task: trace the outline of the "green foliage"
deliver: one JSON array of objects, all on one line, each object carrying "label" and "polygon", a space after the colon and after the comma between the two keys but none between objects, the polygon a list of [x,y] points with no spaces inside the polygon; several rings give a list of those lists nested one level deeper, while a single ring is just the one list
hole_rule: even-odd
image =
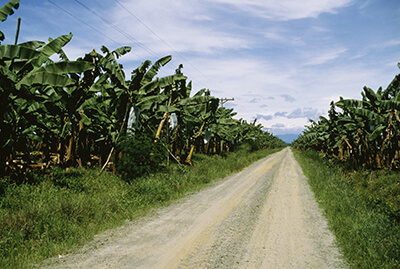
[{"label": "green foliage", "polygon": [[51,256],[64,251],[67,244],[71,247],[80,244],[100,230],[106,228],[117,218],[123,217],[127,210],[123,206],[127,191],[124,184],[116,177],[108,174],[99,177],[97,171],[83,170],[73,170],[69,172],[54,170],[36,178],[36,184],[8,185],[5,190],[5,194],[0,196],[0,268],[15,268],[28,267],[29,263],[37,262],[44,257]]},{"label": "green foliage", "polygon": [[[191,97],[191,84],[183,74],[181,65],[176,69],[175,74],[159,78],[155,76],[161,68],[171,61],[172,56],[166,56],[152,63],[147,60],[138,68],[133,71],[130,80],[126,80],[122,65],[118,63],[117,59],[130,52],[131,48],[126,46],[112,50],[104,46],[100,47],[102,54],[94,50],[75,61],[70,61],[62,49],[72,38],[72,34],[60,36],[47,42],[30,41],[18,45],[0,45],[0,148],[2,152],[0,159],[0,176],[8,175],[14,178],[20,166],[25,171],[37,163],[16,161],[29,155],[35,150],[42,154],[40,161],[43,168],[56,164],[61,167],[91,167],[95,161],[100,159],[99,164],[105,167],[105,162],[113,161],[119,163],[119,170],[127,175],[134,177],[155,169],[161,162],[156,152],[150,157],[138,150],[132,151],[138,146],[132,141],[132,149],[127,150],[128,146],[121,145],[125,152],[120,162],[114,153],[119,139],[127,133],[128,128],[132,128],[136,134],[149,134],[147,140],[162,140],[168,150],[177,157],[186,158],[186,162],[190,164],[194,152],[219,154],[233,150],[243,142],[252,143],[254,149],[281,146],[278,140],[267,132],[262,131],[262,125],[234,119],[233,109],[219,107],[219,99],[211,95],[210,89],[201,89]],[[4,20],[18,5],[18,1],[11,1],[4,9]],[[146,141],[144,151],[153,151],[151,143]],[[54,62],[50,57],[56,54],[61,58],[60,62]],[[174,124],[170,123],[172,115],[175,120]],[[145,139],[136,135],[138,141]]]},{"label": "green foliage", "polygon": [[[21,0],[11,0],[2,7],[0,9],[0,21],[5,21],[9,15],[15,14],[14,13],[13,8],[16,9],[20,8],[19,7],[19,1]],[[3,41],[5,37],[2,31],[0,31],[0,41]]]},{"label": "green foliage", "polygon": [[185,166],[183,170],[174,163],[162,172],[139,177],[129,183],[124,179],[108,173],[98,174],[98,170],[72,169],[66,171],[62,169],[54,169],[45,171],[41,174],[36,174],[31,182],[26,182],[22,184],[7,184],[4,192],[0,197],[0,268],[31,268],[37,266],[45,258],[67,253],[90,239],[97,233],[103,230],[120,225],[128,219],[132,219],[143,214],[153,207],[165,205],[189,192],[197,190],[218,179],[240,170],[255,161],[279,150],[275,149],[262,150],[253,152],[244,149],[229,154],[224,158],[218,155],[209,156],[203,155],[196,155],[193,167]]},{"label": "green foliage", "polygon": [[166,162],[167,152],[161,142],[155,142],[149,135],[137,133],[138,134],[127,136],[121,140],[118,147],[122,155],[119,159],[117,165],[117,170],[126,181],[131,181],[137,177],[146,175],[152,172],[155,172],[161,169],[161,164]]},{"label": "green foliage", "polygon": [[400,189],[399,172],[386,170],[376,171],[366,170],[354,171],[354,169],[344,168],[343,165],[324,161],[318,153],[312,150],[306,151],[294,151],[296,159],[301,166],[315,195],[317,201],[327,217],[330,228],[334,233],[346,259],[351,267],[358,268],[400,268],[400,230],[399,197]]},{"label": "green foliage", "polygon": [[[400,169],[400,118],[399,114],[400,110],[400,73],[393,80],[385,90],[379,88],[376,92],[369,88],[364,87],[362,94],[362,100],[346,99],[341,98],[337,103],[332,102],[328,118],[320,117],[318,122],[311,121],[311,124],[295,142],[291,144],[298,148],[305,149],[313,149],[321,152],[328,158],[334,158],[350,164],[355,167],[364,167],[376,169],[385,168],[396,170]],[[341,111],[337,112],[335,107],[339,107]]]}]

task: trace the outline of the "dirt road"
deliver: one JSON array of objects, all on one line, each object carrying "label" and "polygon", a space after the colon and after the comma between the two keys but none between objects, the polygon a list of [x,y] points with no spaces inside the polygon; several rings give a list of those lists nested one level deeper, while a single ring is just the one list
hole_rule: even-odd
[{"label": "dirt road", "polygon": [[77,253],[49,260],[45,263],[52,268],[217,268],[343,268],[344,264],[334,244],[334,240],[306,182],[306,179],[295,160],[291,151],[287,148],[255,163],[241,172],[225,179],[168,207],[162,208],[145,217],[117,229],[111,230],[99,235],[89,244]]}]

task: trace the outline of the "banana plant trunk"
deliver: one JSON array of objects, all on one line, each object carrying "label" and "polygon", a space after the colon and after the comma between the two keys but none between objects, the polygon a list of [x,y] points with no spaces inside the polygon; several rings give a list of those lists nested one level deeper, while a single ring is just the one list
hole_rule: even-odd
[{"label": "banana plant trunk", "polygon": [[157,142],[157,141],[160,137],[162,129],[165,123],[169,117],[169,114],[166,112],[165,112],[161,121],[159,125],[155,136],[155,141],[153,142]]},{"label": "banana plant trunk", "polygon": [[194,142],[192,146],[191,147],[189,154],[186,159],[185,162],[191,166],[192,166],[192,164],[191,160],[195,150],[196,146],[196,140],[199,138],[203,131],[205,124],[205,122],[204,121],[200,129],[196,135],[194,139]]},{"label": "banana plant trunk", "polygon": [[90,153],[88,143],[87,132],[84,123],[81,121],[79,121],[79,125],[78,142],[78,150],[77,154],[78,156],[78,160],[77,160],[80,167],[86,166],[90,160]]}]

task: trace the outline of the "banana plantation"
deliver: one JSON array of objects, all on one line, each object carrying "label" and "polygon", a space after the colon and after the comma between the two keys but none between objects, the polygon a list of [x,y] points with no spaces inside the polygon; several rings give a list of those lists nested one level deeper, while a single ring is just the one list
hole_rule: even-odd
[{"label": "banana plantation", "polygon": [[368,87],[364,87],[361,100],[339,98],[341,99],[335,103],[331,102],[331,107],[328,113],[328,118],[321,116],[318,122],[311,120],[311,124],[293,144],[295,146],[302,149],[313,149],[322,153],[329,158],[334,158],[344,162],[348,162],[359,167],[365,167],[375,169],[385,168],[390,169],[400,169],[400,75],[399,73],[392,81],[385,90],[379,88],[376,92]]},{"label": "banana plantation", "polygon": [[[73,167],[82,167],[99,165],[104,169],[111,163],[116,164],[124,153],[118,145],[125,140],[145,135],[156,145],[159,145],[166,151],[166,161],[191,164],[193,153],[216,154],[233,150],[242,143],[247,142],[258,148],[282,146],[282,141],[263,130],[262,125],[233,118],[236,114],[233,110],[222,107],[218,98],[214,97],[207,88],[192,93],[192,84],[183,73],[181,64],[171,76],[157,77],[158,71],[172,59],[170,55],[153,62],[146,60],[127,77],[122,65],[117,62],[119,58],[130,52],[131,47],[122,47],[112,50],[104,46],[98,51],[94,50],[75,60],[70,60],[62,48],[72,39],[72,34],[60,36],[47,42],[33,41],[18,43],[18,30],[14,44],[0,44],[0,177],[35,167],[44,169],[50,166]],[[12,8],[18,8],[18,1],[12,0],[1,9],[0,18],[3,22],[13,12]],[[393,112],[390,117],[392,124],[397,124],[397,112]],[[153,152],[144,152],[142,158],[150,158]],[[389,131],[394,132],[397,130],[394,125]],[[394,142],[385,140],[385,145]],[[59,61],[54,61],[56,55]]]}]

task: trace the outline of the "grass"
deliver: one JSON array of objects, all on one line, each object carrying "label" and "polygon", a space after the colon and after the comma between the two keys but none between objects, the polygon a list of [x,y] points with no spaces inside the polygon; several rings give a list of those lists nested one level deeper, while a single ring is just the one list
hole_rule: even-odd
[{"label": "grass", "polygon": [[46,173],[34,175],[31,181],[19,185],[7,183],[6,179],[1,179],[0,184],[4,193],[0,194],[0,268],[31,268],[46,258],[66,253],[88,241],[96,234],[106,229],[116,227],[123,224],[127,219],[131,220],[148,212],[151,208],[163,206],[185,195],[189,192],[199,190],[214,181],[230,174],[241,170],[253,162],[272,153],[276,152],[281,149],[270,149],[251,152],[246,147],[228,154],[224,157],[214,156],[195,155],[193,162],[194,166],[190,168],[186,166],[183,170],[172,164],[167,171],[136,178],[133,182],[128,183],[119,177],[108,173],[98,176],[98,170],[74,169],[67,172],[60,169],[54,169]]},{"label": "grass", "polygon": [[320,206],[323,210],[330,226],[347,261],[352,268],[400,268],[400,172],[381,170],[377,171],[365,170],[354,171],[339,164],[334,164],[326,162],[314,151],[303,152],[294,150],[295,156],[302,168]]}]

